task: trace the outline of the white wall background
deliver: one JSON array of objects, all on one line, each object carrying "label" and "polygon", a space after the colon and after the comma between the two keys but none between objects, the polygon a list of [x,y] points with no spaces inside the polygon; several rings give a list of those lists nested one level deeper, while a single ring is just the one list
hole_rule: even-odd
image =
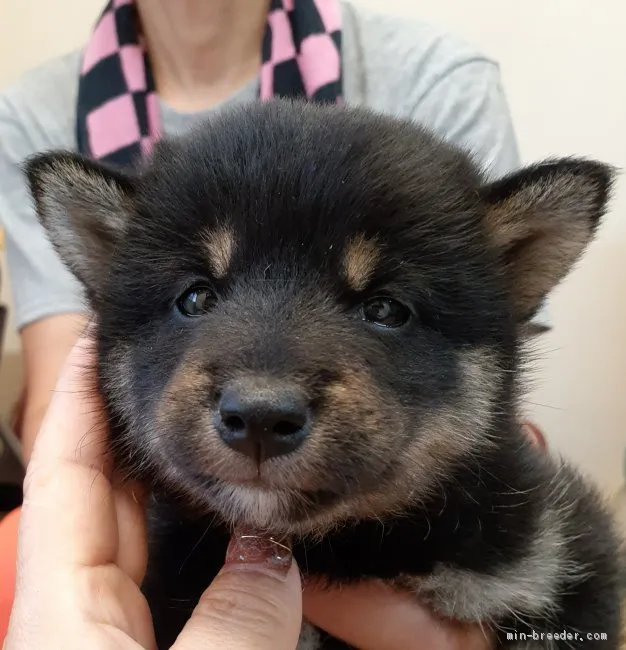
[{"label": "white wall background", "polygon": [[[626,7],[622,0],[531,0],[489,0],[420,2],[416,0],[360,0],[391,11],[447,26],[499,60],[524,160],[528,162],[555,154],[579,154],[596,157],[626,169],[626,41],[623,37]],[[551,444],[580,465],[608,490],[614,491],[622,481],[622,470],[626,440],[626,259],[626,179],[622,176],[607,225],[579,268],[553,296],[551,310],[555,328],[541,346],[533,393],[529,396],[528,413],[544,428]],[[64,0],[62,17],[59,3],[45,0],[0,0],[0,87],[14,80],[25,68],[81,44],[104,0]],[[18,338],[10,332],[4,346],[10,354],[18,351]],[[5,374],[3,389],[15,390],[15,379]],[[5,285],[2,299],[11,302]]]}]

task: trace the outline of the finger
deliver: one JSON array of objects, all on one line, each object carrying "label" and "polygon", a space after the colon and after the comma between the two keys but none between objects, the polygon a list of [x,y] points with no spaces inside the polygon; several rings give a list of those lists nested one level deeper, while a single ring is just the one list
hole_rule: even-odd
[{"label": "finger", "polygon": [[122,488],[114,490],[117,520],[118,524],[118,547],[116,565],[138,585],[142,583],[146,572],[148,559],[148,548],[146,518],[145,493],[141,487],[133,482],[128,482]]},{"label": "finger", "polygon": [[97,467],[101,469],[106,465],[108,448],[107,429],[103,403],[98,390],[97,380],[95,340],[92,336],[86,335],[79,339],[68,355],[54,390],[51,401],[38,434],[30,465],[34,460],[38,466],[44,467],[64,461],[74,462],[87,467]]},{"label": "finger", "polygon": [[491,648],[488,631],[475,626],[454,623],[437,618],[425,608],[418,605],[414,597],[382,583],[369,583],[356,586],[328,589],[307,585],[303,594],[303,610],[305,618],[331,635],[361,650],[487,650]]},{"label": "finger", "polygon": [[295,650],[301,627],[301,601],[302,593],[299,572],[288,548],[270,539],[240,534],[234,537],[229,548],[225,566],[211,585],[202,596],[193,614],[171,650],[195,650],[200,647],[219,648],[226,650]]},{"label": "finger", "polygon": [[[24,485],[24,500],[22,516],[22,530],[26,531],[20,551],[21,556],[28,557],[31,569],[55,566],[63,570],[69,565],[93,566],[115,562],[117,557],[118,537],[116,504],[109,479],[107,452],[106,427],[102,405],[96,390],[95,352],[92,339],[82,338],[70,353],[61,375],[37,440]],[[46,553],[39,553],[41,544],[45,544]]]}]

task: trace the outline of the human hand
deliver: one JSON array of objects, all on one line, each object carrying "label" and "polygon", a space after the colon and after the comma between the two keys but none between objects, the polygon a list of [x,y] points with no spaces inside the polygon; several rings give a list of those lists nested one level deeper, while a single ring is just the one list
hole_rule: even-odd
[{"label": "human hand", "polygon": [[388,585],[373,582],[368,584],[329,589],[310,584],[306,584],[303,595],[303,614],[311,623],[360,650],[490,650],[493,646],[493,639],[488,628],[472,624],[463,624],[441,619],[434,615],[427,607],[419,605],[412,595],[394,589]]},{"label": "human hand", "polygon": [[[17,583],[13,610],[3,650],[139,650],[156,648],[149,607],[139,587],[146,571],[147,553],[144,503],[139,485],[116,485],[108,456],[103,408],[94,385],[94,358],[92,344],[82,339],[71,353],[38,436],[25,483],[18,549]],[[241,650],[295,650],[301,624],[301,587],[299,573],[289,553],[264,541],[245,537],[230,547],[227,564],[204,594],[174,646],[174,650],[218,649]]]}]

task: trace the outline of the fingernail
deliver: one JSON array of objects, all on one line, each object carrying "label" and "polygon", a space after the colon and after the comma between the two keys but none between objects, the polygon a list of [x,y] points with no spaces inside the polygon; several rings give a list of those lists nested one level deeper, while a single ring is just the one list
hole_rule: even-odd
[{"label": "fingernail", "polygon": [[259,568],[277,575],[282,578],[286,577],[292,563],[292,552],[287,543],[274,537],[245,532],[235,532],[231,538],[226,555],[225,566],[229,568]]}]

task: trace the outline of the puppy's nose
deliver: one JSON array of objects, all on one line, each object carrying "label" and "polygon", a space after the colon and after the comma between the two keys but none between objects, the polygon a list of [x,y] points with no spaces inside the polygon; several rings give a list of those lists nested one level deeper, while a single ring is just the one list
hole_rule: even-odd
[{"label": "puppy's nose", "polygon": [[276,390],[251,390],[230,388],[224,391],[219,403],[219,412],[217,426],[222,440],[233,449],[260,462],[269,458],[291,453],[303,442],[308,430],[308,417],[306,401],[300,396],[291,392]]}]

